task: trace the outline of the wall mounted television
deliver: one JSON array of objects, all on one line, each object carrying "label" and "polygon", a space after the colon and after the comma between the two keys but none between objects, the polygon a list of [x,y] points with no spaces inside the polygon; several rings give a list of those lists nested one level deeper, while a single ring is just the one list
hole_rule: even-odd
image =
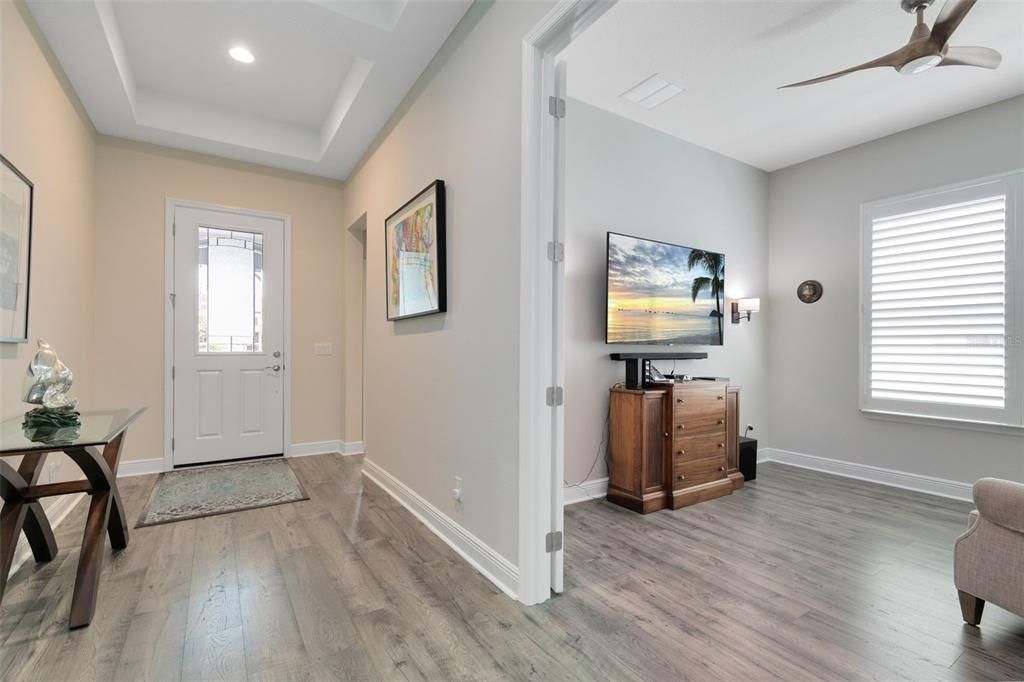
[{"label": "wall mounted television", "polygon": [[606,344],[705,345],[722,345],[725,302],[724,287],[725,281],[724,254],[632,236],[607,232]]}]

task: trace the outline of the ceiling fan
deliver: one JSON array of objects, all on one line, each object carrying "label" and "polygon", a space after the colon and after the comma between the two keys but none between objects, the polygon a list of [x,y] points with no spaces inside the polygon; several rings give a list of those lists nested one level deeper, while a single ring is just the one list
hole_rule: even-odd
[{"label": "ceiling fan", "polygon": [[925,23],[924,12],[935,0],[900,0],[901,8],[911,14],[916,14],[917,22],[907,44],[888,54],[869,62],[824,76],[783,86],[778,89],[810,85],[834,79],[857,71],[889,66],[906,75],[913,75],[937,66],[971,66],[992,69],[998,68],[1002,58],[998,51],[985,47],[955,47],[948,44],[951,36],[978,0],[947,0],[931,28]]}]

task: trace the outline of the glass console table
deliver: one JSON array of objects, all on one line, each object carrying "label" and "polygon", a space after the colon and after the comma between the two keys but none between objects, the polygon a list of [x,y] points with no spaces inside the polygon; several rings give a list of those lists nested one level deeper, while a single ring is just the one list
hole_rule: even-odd
[{"label": "glass console table", "polygon": [[[39,500],[60,495],[87,493],[91,498],[87,516],[71,606],[69,625],[72,629],[89,625],[95,610],[104,546],[104,535],[109,535],[113,550],[125,549],[129,539],[127,520],[116,482],[121,450],[127,428],[144,412],[144,408],[136,410],[122,410],[82,412],[80,426],[56,430],[46,435],[29,433],[22,427],[23,417],[19,416],[0,422],[0,496],[4,500],[0,518],[0,603],[2,601],[19,536],[23,529],[37,563],[49,561],[56,556],[57,548],[51,527]],[[79,466],[86,479],[44,484],[38,484],[47,454],[61,451]],[[16,456],[23,457],[17,469],[2,459]]]}]

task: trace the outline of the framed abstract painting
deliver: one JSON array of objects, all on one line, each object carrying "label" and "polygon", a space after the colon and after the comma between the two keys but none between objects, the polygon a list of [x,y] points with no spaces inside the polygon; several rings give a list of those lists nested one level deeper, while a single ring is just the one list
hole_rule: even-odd
[{"label": "framed abstract painting", "polygon": [[27,341],[28,330],[29,278],[34,185],[4,157],[0,155],[0,229],[0,343],[22,343]]},{"label": "framed abstract painting", "polygon": [[398,320],[446,312],[445,186],[442,180],[437,179],[385,220],[386,288],[387,320]]}]

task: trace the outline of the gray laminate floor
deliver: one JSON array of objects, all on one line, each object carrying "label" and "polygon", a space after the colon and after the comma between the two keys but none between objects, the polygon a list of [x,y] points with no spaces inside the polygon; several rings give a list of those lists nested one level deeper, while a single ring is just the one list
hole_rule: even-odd
[{"label": "gray laminate floor", "polygon": [[[57,531],[60,555],[48,565],[27,564],[13,577],[0,613],[0,680],[78,680],[585,679],[1024,679],[1024,620],[989,605],[980,630],[962,625],[951,579],[951,547],[966,521],[968,505],[777,465],[763,465],[758,480],[732,496],[682,510],[639,516],[599,500],[575,505],[567,510],[566,592],[542,607],[522,608],[495,589],[377,487],[361,478],[361,458],[326,456],[291,460],[312,500],[131,531],[131,546],[116,556],[107,551],[97,614],[91,626],[71,633],[65,629],[85,506],[80,504]],[[131,520],[137,518],[156,477],[125,478],[122,490]]]}]

